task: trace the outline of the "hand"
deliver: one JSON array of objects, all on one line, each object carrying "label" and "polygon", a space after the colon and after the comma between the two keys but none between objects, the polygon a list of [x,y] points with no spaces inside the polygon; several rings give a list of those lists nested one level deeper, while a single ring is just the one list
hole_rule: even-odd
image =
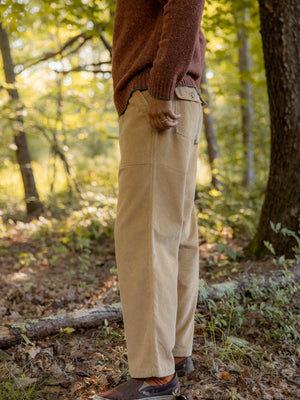
[{"label": "hand", "polygon": [[151,97],[149,104],[148,112],[151,128],[159,130],[164,130],[176,126],[178,123],[178,119],[182,116],[179,114],[175,114],[172,109],[172,101],[168,100],[162,100]]}]

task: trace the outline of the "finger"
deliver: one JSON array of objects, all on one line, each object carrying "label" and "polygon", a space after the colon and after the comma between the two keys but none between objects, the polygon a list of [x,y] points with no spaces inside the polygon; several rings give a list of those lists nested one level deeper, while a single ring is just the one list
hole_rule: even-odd
[{"label": "finger", "polygon": [[155,123],[159,126],[160,131],[161,130],[165,130],[173,127],[177,125],[178,123],[178,121],[171,120],[169,119],[165,119],[165,120],[158,122]]},{"label": "finger", "polygon": [[178,120],[169,120],[165,123],[165,127],[166,126],[170,128],[176,126],[178,124]]},{"label": "finger", "polygon": [[175,114],[172,109],[170,109],[166,111],[165,114],[166,115],[172,120],[178,120],[181,116],[181,114]]},{"label": "finger", "polygon": [[162,122],[166,128],[170,128],[176,126],[178,124],[178,120],[173,119],[168,116],[165,115],[165,117],[163,121]]}]

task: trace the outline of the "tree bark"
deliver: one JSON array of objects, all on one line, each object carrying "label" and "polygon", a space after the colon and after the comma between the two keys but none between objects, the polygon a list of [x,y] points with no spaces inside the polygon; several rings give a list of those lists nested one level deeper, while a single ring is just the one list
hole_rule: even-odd
[{"label": "tree bark", "polygon": [[284,254],[291,256],[293,252],[292,247],[297,243],[292,237],[275,234],[270,226],[270,221],[276,224],[280,222],[283,226],[297,233],[299,229],[300,207],[300,77],[300,0],[259,0],[262,38],[268,90],[271,122],[271,156],[269,177],[263,206],[256,236],[245,251],[260,257],[267,252],[263,242],[268,241],[272,243],[277,254]]},{"label": "tree bark", "polygon": [[244,167],[243,180],[242,182],[243,186],[251,186],[255,183],[254,162],[253,139],[253,133],[252,129],[253,123],[253,115],[252,86],[249,80],[251,69],[251,65],[250,42],[247,36],[245,25],[248,19],[248,9],[244,9],[237,14],[236,15],[236,19],[237,25],[241,25],[237,34],[239,45],[239,67],[241,87],[240,94],[242,122],[243,143],[243,147],[245,162]]},{"label": "tree bark", "polygon": [[17,160],[20,168],[25,195],[25,199],[27,212],[27,215],[36,215],[40,214],[43,208],[42,203],[40,202],[38,193],[36,188],[27,141],[26,134],[24,130],[23,111],[23,106],[20,100],[18,91],[15,86],[15,78],[14,67],[10,49],[8,34],[7,33],[0,23],[0,48],[2,56],[6,82],[8,86],[7,90],[12,102],[15,116],[13,125],[14,133],[15,131],[14,138],[17,150],[16,151]]},{"label": "tree bark", "polygon": [[207,104],[205,108],[204,107],[203,119],[205,135],[207,143],[207,148],[210,166],[211,167],[212,183],[214,187],[222,190],[223,186],[221,172],[220,157],[218,147],[216,134],[214,124],[214,120],[211,112],[210,101],[210,97],[208,89],[208,84],[206,76],[206,65],[204,65],[201,80],[201,91],[205,98]]}]

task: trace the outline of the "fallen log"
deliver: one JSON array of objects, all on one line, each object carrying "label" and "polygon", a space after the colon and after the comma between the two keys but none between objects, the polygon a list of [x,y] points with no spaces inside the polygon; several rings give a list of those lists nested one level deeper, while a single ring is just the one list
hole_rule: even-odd
[{"label": "fallen log", "polygon": [[[6,348],[20,342],[25,335],[29,340],[41,339],[54,334],[58,333],[60,329],[71,328],[77,329],[95,327],[100,326],[105,320],[110,321],[122,321],[122,312],[120,303],[112,306],[108,306],[100,305],[94,308],[81,310],[73,312],[49,316],[45,318],[26,320],[22,322],[8,323],[0,326],[0,348]],[[294,282],[300,282],[300,266],[291,271],[289,276],[280,271],[273,272],[265,276],[261,276],[244,274],[238,279],[208,286],[206,282],[200,279],[199,288],[198,306],[203,305],[209,299],[216,301],[222,301],[238,294],[251,295],[255,289],[259,290],[271,288],[275,283],[279,287],[283,287]]]},{"label": "fallen log", "polygon": [[300,282],[300,265],[294,268],[293,268],[287,272],[280,270],[270,272],[264,275],[260,275],[244,273],[234,280],[230,280],[220,283],[209,285],[203,280],[199,280],[199,288],[198,305],[202,305],[207,299],[211,299],[217,301],[228,299],[238,294],[243,294],[250,297],[257,292],[264,290],[266,292],[274,286],[274,285],[279,288],[288,286],[298,282]]},{"label": "fallen log", "polygon": [[29,339],[40,339],[54,334],[65,328],[72,328],[77,329],[95,327],[101,325],[105,320],[109,321],[118,321],[122,320],[122,312],[120,306],[112,306],[106,307],[102,305],[97,307],[89,309],[85,309],[73,312],[55,315],[38,319],[29,319],[22,322],[11,323],[7,323],[0,327],[0,348],[6,348],[20,342],[25,335]]}]

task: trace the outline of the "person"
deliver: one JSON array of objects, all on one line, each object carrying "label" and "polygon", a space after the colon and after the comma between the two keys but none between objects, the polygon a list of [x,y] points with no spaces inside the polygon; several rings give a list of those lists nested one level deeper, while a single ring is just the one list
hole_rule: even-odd
[{"label": "person", "polygon": [[203,102],[199,91],[200,79],[204,62],[205,40],[200,27],[205,0],[117,0],[113,36],[113,64],[114,102],[120,118],[119,125],[120,152],[119,189],[115,235],[115,244],[118,274],[131,379],[96,398],[119,400],[150,399],[172,399],[180,390],[178,376],[186,375],[194,369],[191,358],[193,340],[194,316],[198,290],[198,248],[197,225],[194,201],[197,165],[197,150],[203,115],[202,108]]}]

